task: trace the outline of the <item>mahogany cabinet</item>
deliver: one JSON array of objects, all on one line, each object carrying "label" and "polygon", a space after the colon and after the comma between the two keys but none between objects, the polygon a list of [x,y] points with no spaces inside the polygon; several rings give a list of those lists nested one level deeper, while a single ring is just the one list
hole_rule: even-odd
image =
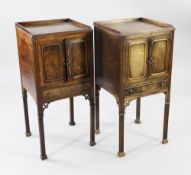
[{"label": "mahogany cabinet", "polygon": [[97,116],[96,125],[96,131],[99,132],[99,92],[100,88],[103,88],[112,94],[116,99],[119,109],[119,149],[118,156],[125,156],[124,147],[124,122],[125,108],[132,100],[137,99],[136,119],[135,122],[140,124],[140,107],[141,97],[163,92],[165,96],[164,121],[163,138],[162,144],[168,142],[167,138],[168,122],[170,99],[171,75],[173,51],[173,47],[174,27],[171,25],[149,19],[141,18],[134,18],[132,19],[126,19],[94,22],[95,30],[95,64],[96,96],[96,112]]},{"label": "mahogany cabinet", "polygon": [[93,33],[90,27],[70,19],[59,19],[57,20],[50,20],[27,22],[20,22],[16,23],[16,30],[18,45],[19,58],[22,89],[24,107],[26,130],[26,136],[30,136],[31,134],[28,115],[27,92],[33,97],[37,105],[41,153],[41,159],[47,159],[45,148],[44,129],[43,119],[44,117],[44,109],[47,108],[49,103],[59,99],[70,98],[70,125],[74,125],[73,97],[75,96],[82,95],[90,101],[90,144],[91,146],[95,145],[94,130],[94,89],[93,82],[94,82],[93,52]]}]

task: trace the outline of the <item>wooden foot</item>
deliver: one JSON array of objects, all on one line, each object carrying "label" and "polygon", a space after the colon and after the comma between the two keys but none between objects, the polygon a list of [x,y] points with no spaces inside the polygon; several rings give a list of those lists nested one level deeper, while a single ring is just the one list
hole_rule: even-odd
[{"label": "wooden foot", "polygon": [[40,156],[41,160],[46,160],[48,158],[47,155],[42,155]]},{"label": "wooden foot", "polygon": [[25,132],[26,137],[30,137],[32,135],[31,132]]},{"label": "wooden foot", "polygon": [[96,142],[94,141],[90,141],[90,146],[92,146],[96,145]]},{"label": "wooden foot", "polygon": [[141,124],[141,120],[139,120],[135,119],[135,123],[137,124]]},{"label": "wooden foot", "polygon": [[96,129],[95,132],[97,134],[101,133],[100,132],[100,129]]},{"label": "wooden foot", "polygon": [[75,124],[75,122],[73,121],[71,121],[70,120],[69,125],[74,126]]},{"label": "wooden foot", "polygon": [[164,139],[166,140],[162,140],[162,144],[167,144],[168,143],[168,139]]},{"label": "wooden foot", "polygon": [[118,152],[118,157],[124,157],[126,155],[125,152]]}]

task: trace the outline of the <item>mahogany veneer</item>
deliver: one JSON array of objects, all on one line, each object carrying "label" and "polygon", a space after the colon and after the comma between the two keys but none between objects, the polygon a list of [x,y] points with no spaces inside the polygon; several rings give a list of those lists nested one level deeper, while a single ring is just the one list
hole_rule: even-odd
[{"label": "mahogany veneer", "polygon": [[74,96],[83,95],[90,101],[90,146],[95,145],[94,128],[94,85],[93,87],[94,78],[93,74],[94,72],[92,50],[93,49],[92,30],[89,26],[80,23],[70,19],[60,19],[58,20],[51,20],[27,22],[20,22],[16,23],[16,29],[18,44],[19,57],[21,80],[24,107],[26,130],[26,136],[30,136],[31,134],[28,115],[27,92],[33,97],[37,105],[39,128],[40,141],[41,155],[41,159],[45,159],[47,158],[46,154],[44,136],[44,125],[43,121],[44,113],[44,109],[47,108],[49,103],[59,99],[70,98],[70,125],[74,125],[73,98]]}]

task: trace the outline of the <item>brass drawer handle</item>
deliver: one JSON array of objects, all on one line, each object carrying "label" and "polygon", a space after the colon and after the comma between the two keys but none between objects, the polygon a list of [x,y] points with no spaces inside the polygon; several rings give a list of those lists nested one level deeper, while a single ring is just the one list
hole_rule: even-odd
[{"label": "brass drawer handle", "polygon": [[161,82],[163,83],[160,83],[161,88],[162,88],[166,87],[166,83],[165,82]]},{"label": "brass drawer handle", "polygon": [[129,91],[129,95],[133,95],[133,89],[129,89],[128,93]]},{"label": "brass drawer handle", "polygon": [[72,59],[68,59],[66,63],[67,66],[71,66],[72,65],[71,60]]}]

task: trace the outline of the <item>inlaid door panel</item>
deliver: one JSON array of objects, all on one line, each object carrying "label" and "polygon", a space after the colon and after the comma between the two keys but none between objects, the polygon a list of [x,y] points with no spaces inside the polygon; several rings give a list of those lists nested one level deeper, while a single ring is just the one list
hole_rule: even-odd
[{"label": "inlaid door panel", "polygon": [[44,72],[44,77],[45,81],[53,81],[58,79],[62,79],[62,63],[61,56],[61,47],[58,43],[56,46],[56,44],[54,45],[44,46],[43,49],[43,55],[42,53]]},{"label": "inlaid door panel", "polygon": [[69,81],[75,80],[77,79],[79,80],[83,78],[88,76],[88,59],[87,50],[88,45],[86,40],[84,39],[66,39],[65,41],[66,59],[66,63],[68,70],[68,75]]},{"label": "inlaid door panel", "polygon": [[56,43],[46,44],[44,43],[38,46],[39,54],[39,61],[40,73],[41,85],[51,85],[58,84],[58,83],[62,84],[67,81],[66,76],[66,72],[64,64],[64,54],[63,47],[61,43]]},{"label": "inlaid door panel", "polygon": [[147,40],[132,40],[134,41],[129,41],[126,47],[125,66],[125,72],[126,78],[125,76],[126,81],[134,82],[141,81],[145,80],[147,77],[147,67],[148,49],[148,44]]},{"label": "inlaid door panel", "polygon": [[168,37],[166,36],[158,38],[153,38],[151,39],[150,54],[151,65],[150,66],[150,76],[158,76],[163,75],[168,73],[168,65],[170,50],[170,42]]}]

